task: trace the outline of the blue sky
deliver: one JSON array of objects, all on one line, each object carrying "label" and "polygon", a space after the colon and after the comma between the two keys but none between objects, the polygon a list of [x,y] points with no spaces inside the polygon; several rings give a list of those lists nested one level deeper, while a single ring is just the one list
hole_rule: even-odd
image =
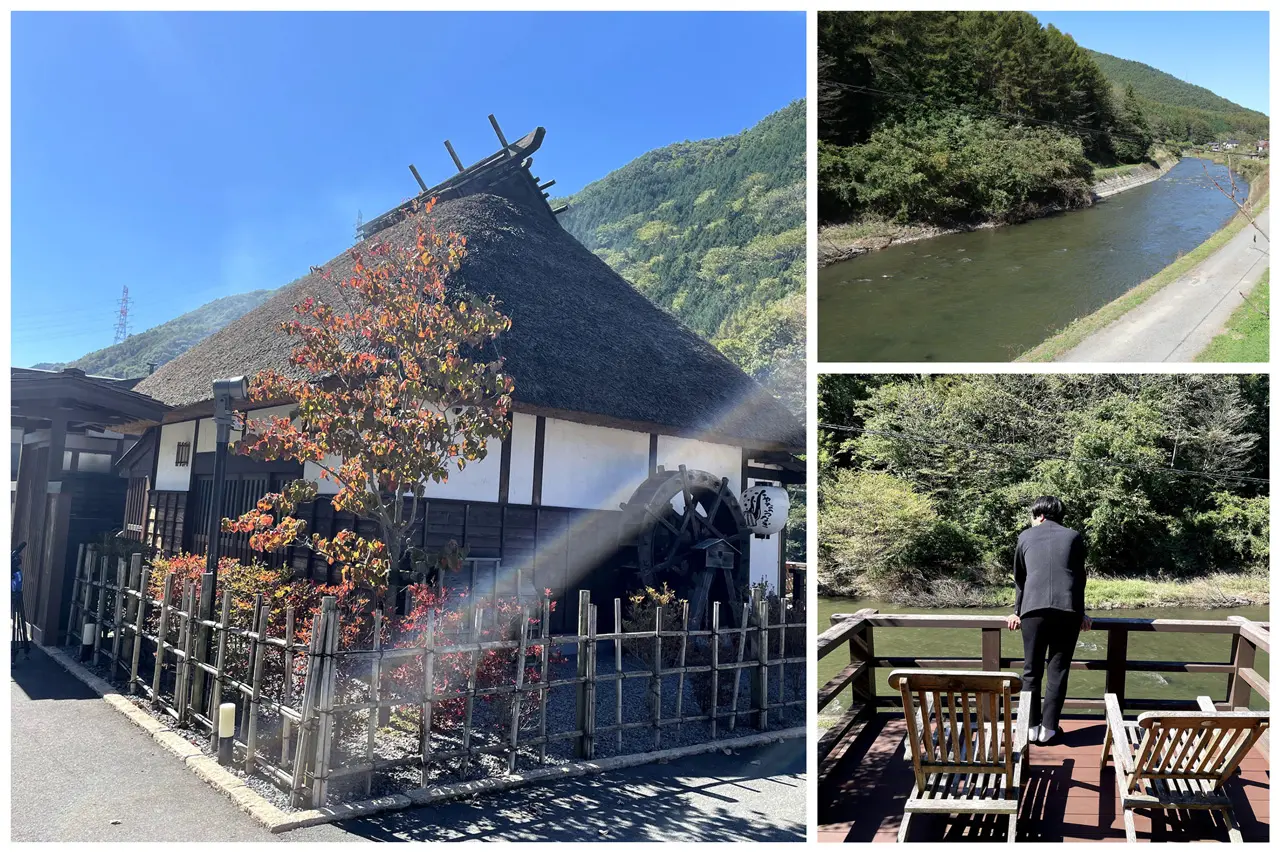
[{"label": "blue sky", "polygon": [[1240,105],[1269,114],[1269,16],[1267,12],[1034,12],[1042,24],[1052,23],[1087,48],[1145,64],[1205,88]]},{"label": "blue sky", "polygon": [[534,173],[558,181],[553,193],[571,193],[648,150],[677,141],[737,133],[805,94],[805,23],[803,13],[700,14],[480,13],[81,14],[15,14],[12,19],[12,254],[13,364],[69,360],[111,343],[115,306],[124,283],[130,288],[132,331],[142,331],[220,296],[283,285],[351,245],[357,211],[371,219],[413,194],[412,162],[430,185],[455,171],[441,142],[447,137],[467,165],[498,148],[486,116],[494,112],[510,140],[540,124],[549,130]]}]

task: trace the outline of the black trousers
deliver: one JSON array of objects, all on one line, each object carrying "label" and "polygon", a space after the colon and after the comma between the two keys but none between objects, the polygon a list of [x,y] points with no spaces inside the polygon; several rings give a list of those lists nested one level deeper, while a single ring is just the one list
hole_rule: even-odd
[{"label": "black trousers", "polygon": [[[1029,725],[1058,730],[1061,711],[1066,697],[1070,667],[1081,625],[1081,614],[1057,610],[1038,610],[1020,617],[1024,651],[1023,689],[1032,693]],[[1044,681],[1042,702],[1042,680]]]}]

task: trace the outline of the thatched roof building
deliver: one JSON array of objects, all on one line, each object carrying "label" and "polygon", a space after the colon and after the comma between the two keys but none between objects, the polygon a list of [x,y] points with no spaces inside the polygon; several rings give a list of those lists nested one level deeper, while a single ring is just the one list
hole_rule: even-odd
[{"label": "thatched roof building", "polygon": [[[496,296],[513,325],[497,344],[514,379],[516,410],[549,415],[570,412],[596,416],[601,424],[628,423],[668,431],[729,439],[763,449],[799,450],[805,443],[798,421],[759,385],[714,348],[646,298],[562,228],[551,214],[500,196],[484,193],[439,202],[432,214],[438,231],[456,231],[468,239],[468,252],[459,271],[467,288],[477,294]],[[350,275],[352,263],[349,251],[330,261],[331,279],[314,272],[281,289],[273,298],[205,340],[142,381],[136,390],[179,409],[173,418],[185,416],[181,409],[209,401],[214,379],[272,368],[286,371],[293,341],[279,330],[280,322],[297,318],[291,308],[307,296],[332,301],[339,295],[337,281]],[[412,223],[402,219],[377,236],[398,243],[413,239]]]}]

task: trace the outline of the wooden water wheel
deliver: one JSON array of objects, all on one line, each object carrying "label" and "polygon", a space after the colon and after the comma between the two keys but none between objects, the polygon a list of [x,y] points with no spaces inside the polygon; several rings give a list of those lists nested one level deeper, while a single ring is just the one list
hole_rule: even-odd
[{"label": "wooden water wheel", "polygon": [[725,478],[680,466],[677,472],[659,467],[635,492],[623,507],[627,547],[632,550],[630,587],[660,587],[665,581],[681,598],[689,601],[691,626],[701,630],[710,620],[710,601],[721,601],[721,623],[735,627],[741,618],[742,593],[749,581],[750,534],[738,500]]}]

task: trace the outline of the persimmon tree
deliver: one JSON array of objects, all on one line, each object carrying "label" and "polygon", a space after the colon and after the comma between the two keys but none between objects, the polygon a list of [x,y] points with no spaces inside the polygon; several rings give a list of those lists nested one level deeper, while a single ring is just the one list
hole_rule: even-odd
[{"label": "persimmon tree", "polygon": [[377,535],[366,537],[348,529],[327,537],[308,531],[296,508],[318,496],[318,483],[301,479],[263,497],[255,508],[236,519],[223,519],[223,530],[249,534],[249,547],[265,552],[289,545],[305,547],[341,568],[343,583],[372,591],[374,604],[394,607],[387,594],[403,568],[424,569],[429,557],[411,542],[427,482],[446,483],[451,473],[485,457],[489,440],[506,436],[513,384],[501,358],[488,358],[489,345],[511,325],[492,298],[472,298],[451,282],[467,249],[463,235],[437,232],[430,218],[435,199],[409,213],[414,238],[403,245],[376,238],[351,250],[351,274],[337,282],[341,305],[309,297],[293,307],[300,318],[281,323],[281,332],[296,339],[289,374],[266,369],[250,379],[251,402],[290,400],[297,404],[290,416],[248,421],[236,452],[261,460],[289,460],[316,465],[320,478],[336,483],[333,508],[376,523]]}]

